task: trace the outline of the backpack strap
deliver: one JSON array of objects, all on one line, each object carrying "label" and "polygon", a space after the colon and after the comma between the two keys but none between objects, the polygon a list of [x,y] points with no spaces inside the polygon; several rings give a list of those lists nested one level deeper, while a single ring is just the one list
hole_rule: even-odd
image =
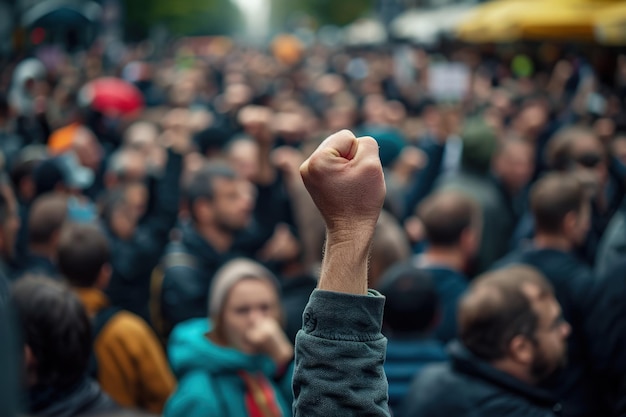
[{"label": "backpack strap", "polygon": [[160,264],[155,267],[151,275],[150,290],[150,299],[149,303],[150,317],[153,327],[165,348],[167,341],[167,337],[171,330],[171,325],[165,318],[163,314],[162,301],[162,296],[165,274],[168,269],[174,267],[184,266],[195,269],[198,265],[195,257],[183,251],[182,244],[181,247],[175,247],[180,250],[173,251],[165,255]]},{"label": "backpack strap", "polygon": [[[102,330],[115,315],[123,309],[116,306],[110,306],[101,310],[93,317],[91,322],[92,326],[92,343],[95,345],[97,339]],[[93,378],[97,380],[98,374],[98,365],[95,353],[95,349],[92,349],[89,365],[89,373]]]}]

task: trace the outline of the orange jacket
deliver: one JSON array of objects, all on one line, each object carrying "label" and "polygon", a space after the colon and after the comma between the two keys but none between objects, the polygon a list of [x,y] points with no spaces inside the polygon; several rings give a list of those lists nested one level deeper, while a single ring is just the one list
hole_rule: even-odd
[{"label": "orange jacket", "polygon": [[[145,321],[132,313],[125,311],[119,311],[104,326],[94,342],[94,349],[98,365],[98,380],[103,390],[122,406],[142,409],[154,413],[161,413],[166,401],[175,389],[175,379],[170,369],[162,348],[155,334]],[[75,290],[91,318],[104,308],[109,307],[109,300],[102,291],[92,288],[87,289],[81,288]]]}]

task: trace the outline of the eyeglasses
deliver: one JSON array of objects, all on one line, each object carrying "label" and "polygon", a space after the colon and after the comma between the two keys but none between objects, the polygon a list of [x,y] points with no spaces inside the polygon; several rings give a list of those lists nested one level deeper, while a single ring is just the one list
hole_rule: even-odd
[{"label": "eyeglasses", "polygon": [[595,153],[586,153],[573,157],[572,159],[574,162],[587,168],[594,168],[601,163],[604,159],[602,155]]}]

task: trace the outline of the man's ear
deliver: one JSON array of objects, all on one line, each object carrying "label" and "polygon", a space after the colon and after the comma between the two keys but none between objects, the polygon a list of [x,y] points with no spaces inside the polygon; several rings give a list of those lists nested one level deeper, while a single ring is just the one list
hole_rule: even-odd
[{"label": "man's ear", "polygon": [[112,272],[112,268],[110,263],[105,263],[101,268],[97,279],[95,283],[95,287],[101,290],[106,290],[109,284]]},{"label": "man's ear", "polygon": [[460,242],[461,246],[465,251],[470,252],[475,252],[477,247],[479,246],[480,242],[478,242],[478,234],[471,224],[470,226],[465,228],[462,232],[460,238]]},{"label": "man's ear", "polygon": [[192,208],[193,212],[197,218],[209,219],[211,222],[214,216],[214,211],[213,204],[209,200],[202,198],[196,200],[193,204]]},{"label": "man's ear", "polygon": [[578,213],[573,211],[570,211],[564,216],[562,224],[562,229],[565,233],[569,233],[570,231],[575,230],[578,222]]},{"label": "man's ear", "polygon": [[518,335],[513,338],[509,344],[509,352],[511,357],[515,362],[526,365],[530,365],[534,358],[534,347],[531,341],[527,337],[522,335]]},{"label": "man's ear", "polygon": [[28,387],[31,387],[37,384],[38,380],[37,375],[37,367],[38,365],[37,360],[31,349],[29,345],[25,344],[24,347],[24,369],[25,381]]}]

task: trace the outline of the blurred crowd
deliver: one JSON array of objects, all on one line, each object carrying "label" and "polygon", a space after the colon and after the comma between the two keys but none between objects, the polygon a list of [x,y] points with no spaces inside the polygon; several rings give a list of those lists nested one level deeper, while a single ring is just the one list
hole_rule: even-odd
[{"label": "blurred crowd", "polygon": [[[621,415],[626,392],[626,204],[626,60],[619,59],[612,85],[604,85],[584,57],[566,56],[525,75],[516,73],[509,60],[465,50],[445,55],[404,47],[402,59],[386,48],[349,49],[315,45],[288,53],[229,45],[201,55],[182,50],[156,51],[145,44],[127,49],[114,66],[96,50],[78,54],[23,58],[0,71],[0,297],[6,317],[3,330],[18,342],[1,347],[0,362],[6,385],[1,403],[33,416],[122,415],[129,410],[169,416],[290,416],[293,347],[305,307],[317,282],[325,232],[324,223],[300,177],[299,166],[328,135],[344,128],[378,140],[388,195],[376,229],[369,268],[369,285],[387,297],[383,333],[389,339],[385,367],[389,384],[389,404],[394,417],[456,415],[447,406],[462,410],[483,386],[472,381],[486,381],[526,397],[539,408],[550,402],[547,414],[525,414],[512,399],[495,416],[560,414],[569,417]],[[561,307],[525,320],[512,311],[519,301],[505,282],[518,280],[518,269],[473,288],[474,277],[515,264],[528,265],[540,273]],[[470,70],[465,93],[459,100],[443,101],[429,91],[429,64],[443,60],[462,62]],[[506,359],[528,371],[523,387],[485,371],[484,365]],[[512,341],[521,333],[532,339],[528,361]],[[487,284],[500,289],[494,297],[475,295]],[[460,373],[467,379],[449,382]]]}]

